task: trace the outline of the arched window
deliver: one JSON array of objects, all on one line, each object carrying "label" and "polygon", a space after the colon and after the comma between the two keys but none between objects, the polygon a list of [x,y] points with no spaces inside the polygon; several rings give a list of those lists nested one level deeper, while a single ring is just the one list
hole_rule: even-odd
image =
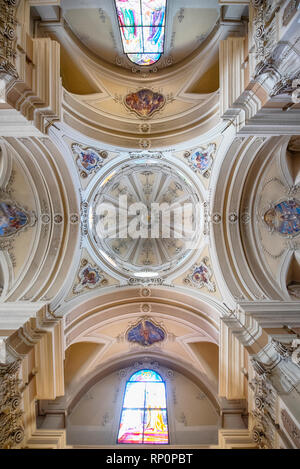
[{"label": "arched window", "polygon": [[134,373],[126,384],[118,437],[118,443],[135,444],[169,444],[166,400],[166,391],[165,384],[161,377],[156,371],[145,369]]},{"label": "arched window", "polygon": [[164,50],[165,20],[166,6],[166,0],[115,0],[119,25],[124,51],[132,62],[138,65],[144,66],[151,65],[158,61]]}]

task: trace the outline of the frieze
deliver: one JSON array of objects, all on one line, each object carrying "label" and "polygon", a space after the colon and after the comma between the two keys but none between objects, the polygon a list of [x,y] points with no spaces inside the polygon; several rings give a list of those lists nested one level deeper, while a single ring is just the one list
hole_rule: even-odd
[{"label": "frieze", "polygon": [[253,407],[251,413],[252,438],[260,449],[273,449],[275,442],[276,414],[277,400],[277,394],[269,380],[270,373],[261,362],[253,358],[251,361],[255,374],[254,379],[249,384],[250,389],[253,391]]}]

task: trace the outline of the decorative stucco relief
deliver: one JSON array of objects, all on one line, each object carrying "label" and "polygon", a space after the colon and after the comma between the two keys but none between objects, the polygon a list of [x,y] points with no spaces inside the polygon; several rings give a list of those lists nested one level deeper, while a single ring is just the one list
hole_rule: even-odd
[{"label": "decorative stucco relief", "polygon": [[285,409],[281,409],[281,419],[283,423],[285,429],[295,445],[297,449],[300,449],[300,430],[296,425],[293,420]]},{"label": "decorative stucco relief", "polygon": [[19,374],[21,361],[15,361],[8,364],[0,364],[0,449],[9,449],[21,443],[24,437],[23,417],[23,413],[21,409],[22,397],[20,390],[20,385]]},{"label": "decorative stucco relief", "polygon": [[17,29],[16,11],[20,0],[3,0],[0,5],[0,74],[0,78],[9,79],[12,77],[17,79],[18,75],[16,68],[16,27]]}]

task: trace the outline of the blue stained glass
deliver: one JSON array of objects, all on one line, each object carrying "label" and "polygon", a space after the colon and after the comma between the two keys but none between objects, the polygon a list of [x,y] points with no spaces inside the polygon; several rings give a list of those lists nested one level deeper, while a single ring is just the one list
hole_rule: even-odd
[{"label": "blue stained glass", "polygon": [[151,65],[158,61],[164,50],[165,21],[166,7],[166,0],[115,0],[119,24],[124,51],[130,60],[138,65],[146,66]]}]

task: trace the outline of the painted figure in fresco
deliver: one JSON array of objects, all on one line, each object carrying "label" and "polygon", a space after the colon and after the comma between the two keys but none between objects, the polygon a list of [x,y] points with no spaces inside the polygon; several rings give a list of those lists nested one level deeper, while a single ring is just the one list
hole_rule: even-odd
[{"label": "painted figure in fresco", "polygon": [[99,275],[96,271],[89,267],[83,270],[82,275],[82,277],[83,275],[81,283],[84,286],[88,284],[91,285],[95,285],[99,280]]},{"label": "painted figure in fresco", "polygon": [[211,166],[213,161],[212,156],[213,152],[217,149],[215,144],[211,144],[206,148],[201,148],[190,155],[189,160],[191,166],[194,170],[199,172],[202,174],[206,172]]},{"label": "painted figure in fresco", "polygon": [[79,277],[80,281],[77,286],[75,286],[73,291],[76,293],[79,293],[86,288],[86,287],[91,289],[96,287],[103,281],[103,277],[98,271],[98,270],[90,265],[86,265],[79,273]]},{"label": "painted figure in fresco", "polygon": [[101,166],[103,162],[103,158],[94,150],[91,148],[84,148],[78,144],[74,144],[72,147],[73,152],[77,155],[77,164],[80,170],[86,171],[84,172],[88,174],[94,171],[97,171]]},{"label": "painted figure in fresco", "polygon": [[289,200],[286,200],[277,204],[276,206],[270,209],[265,213],[264,218],[265,223],[267,224],[272,231],[276,231],[281,234],[287,236],[295,236],[299,234],[300,230],[300,205],[298,201],[293,199]]},{"label": "painted figure in fresco", "polygon": [[165,102],[165,99],[163,95],[159,93],[155,93],[148,89],[143,89],[137,92],[127,95],[125,99],[125,102],[128,108],[136,112],[139,116],[144,117],[149,117],[156,111],[162,108]]},{"label": "painted figure in fresco", "polygon": [[165,334],[163,330],[154,324],[150,321],[146,320],[142,320],[138,325],[134,327],[129,331],[127,335],[128,341],[132,342],[136,342],[144,346],[149,346],[157,342],[164,340]]},{"label": "painted figure in fresco", "polygon": [[97,163],[97,156],[95,153],[87,151],[83,152],[81,152],[81,163],[84,168],[88,171],[89,171],[93,168],[94,168]]},{"label": "painted figure in fresco", "polygon": [[0,237],[6,237],[11,235],[15,233],[23,227],[27,225],[29,220],[25,212],[24,212],[16,206],[5,202],[0,202]]},{"label": "painted figure in fresco", "polygon": [[204,264],[199,265],[194,271],[192,275],[192,278],[195,283],[204,283],[204,284],[208,283],[209,279],[209,272],[207,268]]},{"label": "painted figure in fresco", "polygon": [[215,286],[214,282],[211,281],[212,273],[208,266],[204,263],[206,262],[202,262],[198,265],[195,265],[191,274],[188,275],[187,280],[191,282],[192,282],[193,286],[197,288],[200,288],[205,287],[210,291],[215,291]]}]

